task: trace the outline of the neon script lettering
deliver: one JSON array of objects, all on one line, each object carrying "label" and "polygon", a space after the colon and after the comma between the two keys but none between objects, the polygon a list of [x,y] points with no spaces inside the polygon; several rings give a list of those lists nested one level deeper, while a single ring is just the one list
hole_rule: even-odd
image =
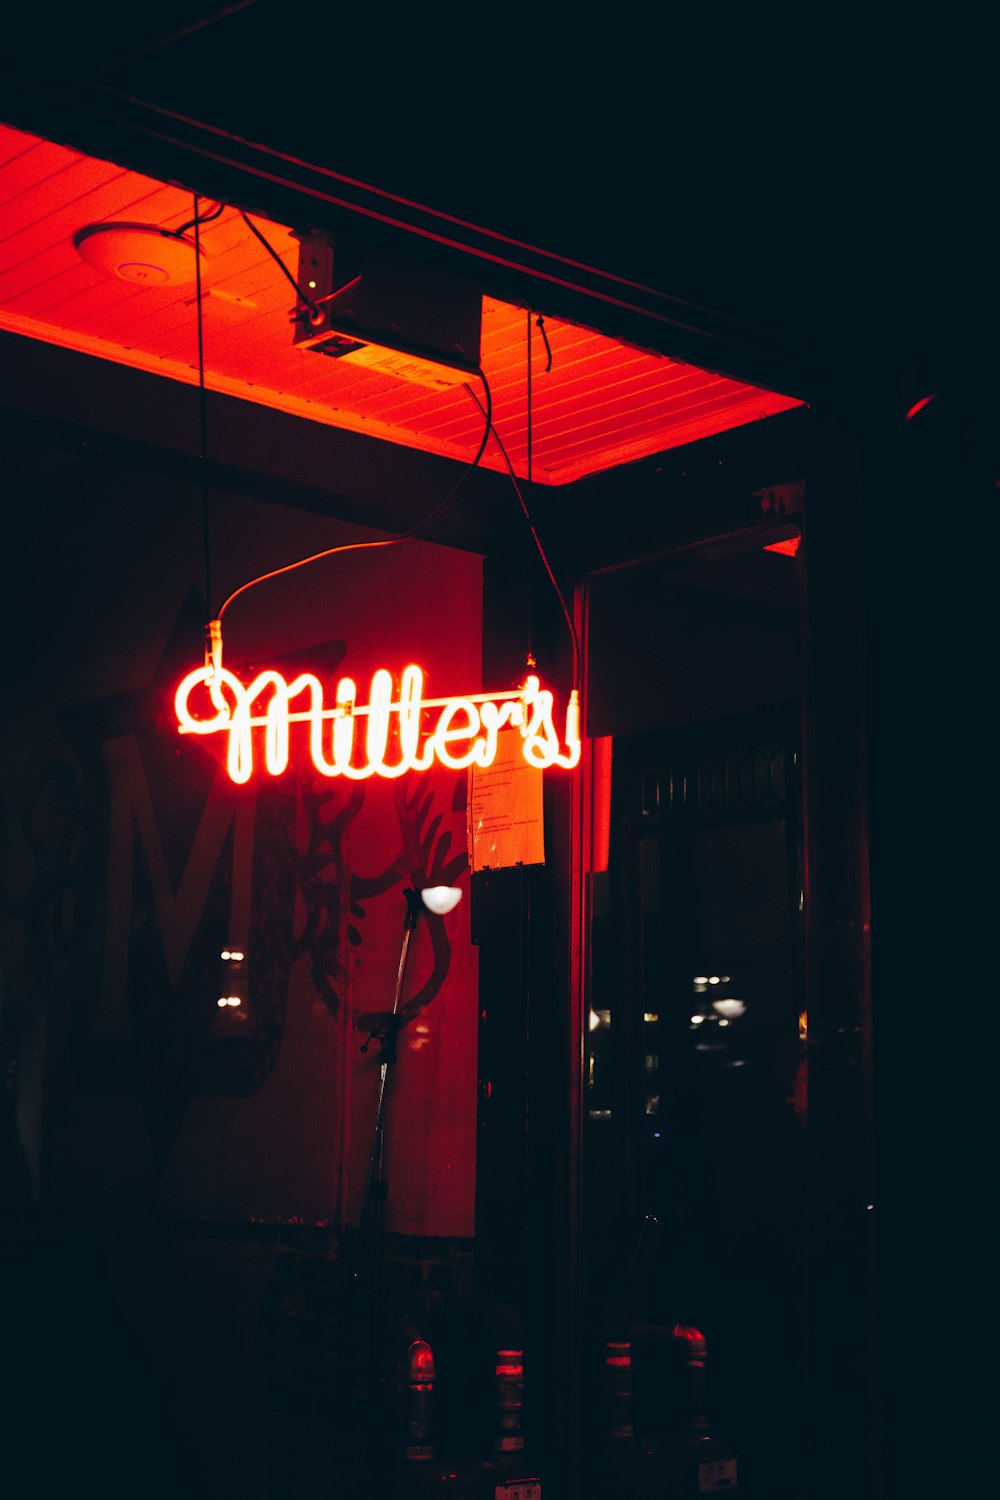
[{"label": "neon script lettering", "polygon": [[[557,765],[571,770],[581,759],[579,697],[574,688],[567,708],[564,743],[554,727],[552,693],[541,687],[538,677],[529,676],[521,689],[510,692],[465,695],[446,699],[423,699],[423,672],[413,664],[403,670],[399,697],[394,700],[392,675],[384,668],[374,672],[368,704],[357,704],[355,681],[345,677],[337,683],[333,708],[325,706],[322,683],[312,674],[303,674],[288,682],[278,671],[263,671],[247,686],[222,666],[209,663],[185,676],[174,697],[179,733],[228,735],[227,769],[232,781],[245,784],[254,772],[255,745],[263,738],[265,771],[276,777],[289,765],[292,724],[304,723],[314,766],[319,775],[360,780],[373,776],[393,779],[410,770],[426,770],[436,761],[452,769],[489,766],[496,757],[499,731],[507,725],[520,729],[525,761],[543,771]],[[200,717],[192,712],[191,700],[200,688],[205,692],[210,713]],[[358,720],[368,719],[362,736]]]}]

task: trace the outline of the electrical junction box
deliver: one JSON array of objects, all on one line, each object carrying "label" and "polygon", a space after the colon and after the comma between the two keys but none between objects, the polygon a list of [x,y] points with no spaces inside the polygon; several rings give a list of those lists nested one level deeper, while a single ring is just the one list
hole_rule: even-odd
[{"label": "electrical junction box", "polygon": [[474,379],[479,369],[482,310],[482,291],[470,281],[325,231],[299,232],[300,246],[294,344],[303,349],[430,388],[446,390]]}]

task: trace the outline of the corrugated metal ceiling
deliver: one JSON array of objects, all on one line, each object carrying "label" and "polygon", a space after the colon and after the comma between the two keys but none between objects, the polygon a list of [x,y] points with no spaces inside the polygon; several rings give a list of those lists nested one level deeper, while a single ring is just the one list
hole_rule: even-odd
[{"label": "corrugated metal ceiling", "polygon": [[[197,298],[194,284],[150,286],[103,274],[86,263],[74,246],[74,233],[94,223],[129,222],[176,230],[193,219],[193,199],[187,192],[0,124],[0,328],[189,383],[198,382]],[[544,316],[552,364],[533,318],[537,313],[483,296],[480,365],[491,387],[495,427],[519,476],[528,470],[527,350],[531,329],[532,476],[536,482],[561,484],[794,407],[800,402],[630,347],[592,331]],[[206,387],[323,423],[464,461],[473,459],[483,432],[482,414],[461,385],[443,392],[318,356],[293,346],[291,285],[235,208],[227,207],[201,230],[204,259],[202,294]],[[298,272],[298,242],[287,227],[255,216],[253,221],[294,278]],[[504,461],[491,443],[482,463],[500,470]]]}]

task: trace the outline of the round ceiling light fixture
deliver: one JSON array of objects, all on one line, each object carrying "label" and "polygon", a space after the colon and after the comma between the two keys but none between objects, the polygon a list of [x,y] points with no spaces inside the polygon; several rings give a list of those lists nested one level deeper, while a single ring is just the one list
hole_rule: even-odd
[{"label": "round ceiling light fixture", "polygon": [[184,234],[143,224],[119,223],[102,223],[81,228],[73,237],[74,246],[84,260],[96,270],[142,286],[180,286],[197,280],[196,242]]}]

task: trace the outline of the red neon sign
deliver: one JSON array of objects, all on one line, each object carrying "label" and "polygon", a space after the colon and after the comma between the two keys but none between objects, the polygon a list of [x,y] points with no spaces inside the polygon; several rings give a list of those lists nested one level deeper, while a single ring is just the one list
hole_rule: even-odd
[{"label": "red neon sign", "polygon": [[[554,696],[532,675],[515,691],[424,700],[422,669],[411,664],[403,671],[398,699],[394,699],[392,674],[381,668],[373,674],[369,703],[358,705],[355,681],[345,677],[337,683],[333,707],[325,707],[323,686],[313,674],[300,674],[290,682],[274,670],[263,671],[248,686],[212,660],[183,678],[174,698],[179,733],[228,735],[227,770],[233,782],[247,783],[255,770],[255,751],[262,730],[265,772],[276,777],[289,767],[292,724],[305,724],[313,765],[320,775],[358,780],[374,776],[393,779],[410,770],[426,770],[436,761],[452,769],[489,766],[495,758],[500,730],[508,725],[521,730],[524,760],[540,769],[576,767],[581,753],[579,695],[575,688],[567,705],[564,737],[561,742],[553,721]],[[207,713],[200,717],[190,705],[200,697]],[[356,724],[367,717],[362,747]]]}]

